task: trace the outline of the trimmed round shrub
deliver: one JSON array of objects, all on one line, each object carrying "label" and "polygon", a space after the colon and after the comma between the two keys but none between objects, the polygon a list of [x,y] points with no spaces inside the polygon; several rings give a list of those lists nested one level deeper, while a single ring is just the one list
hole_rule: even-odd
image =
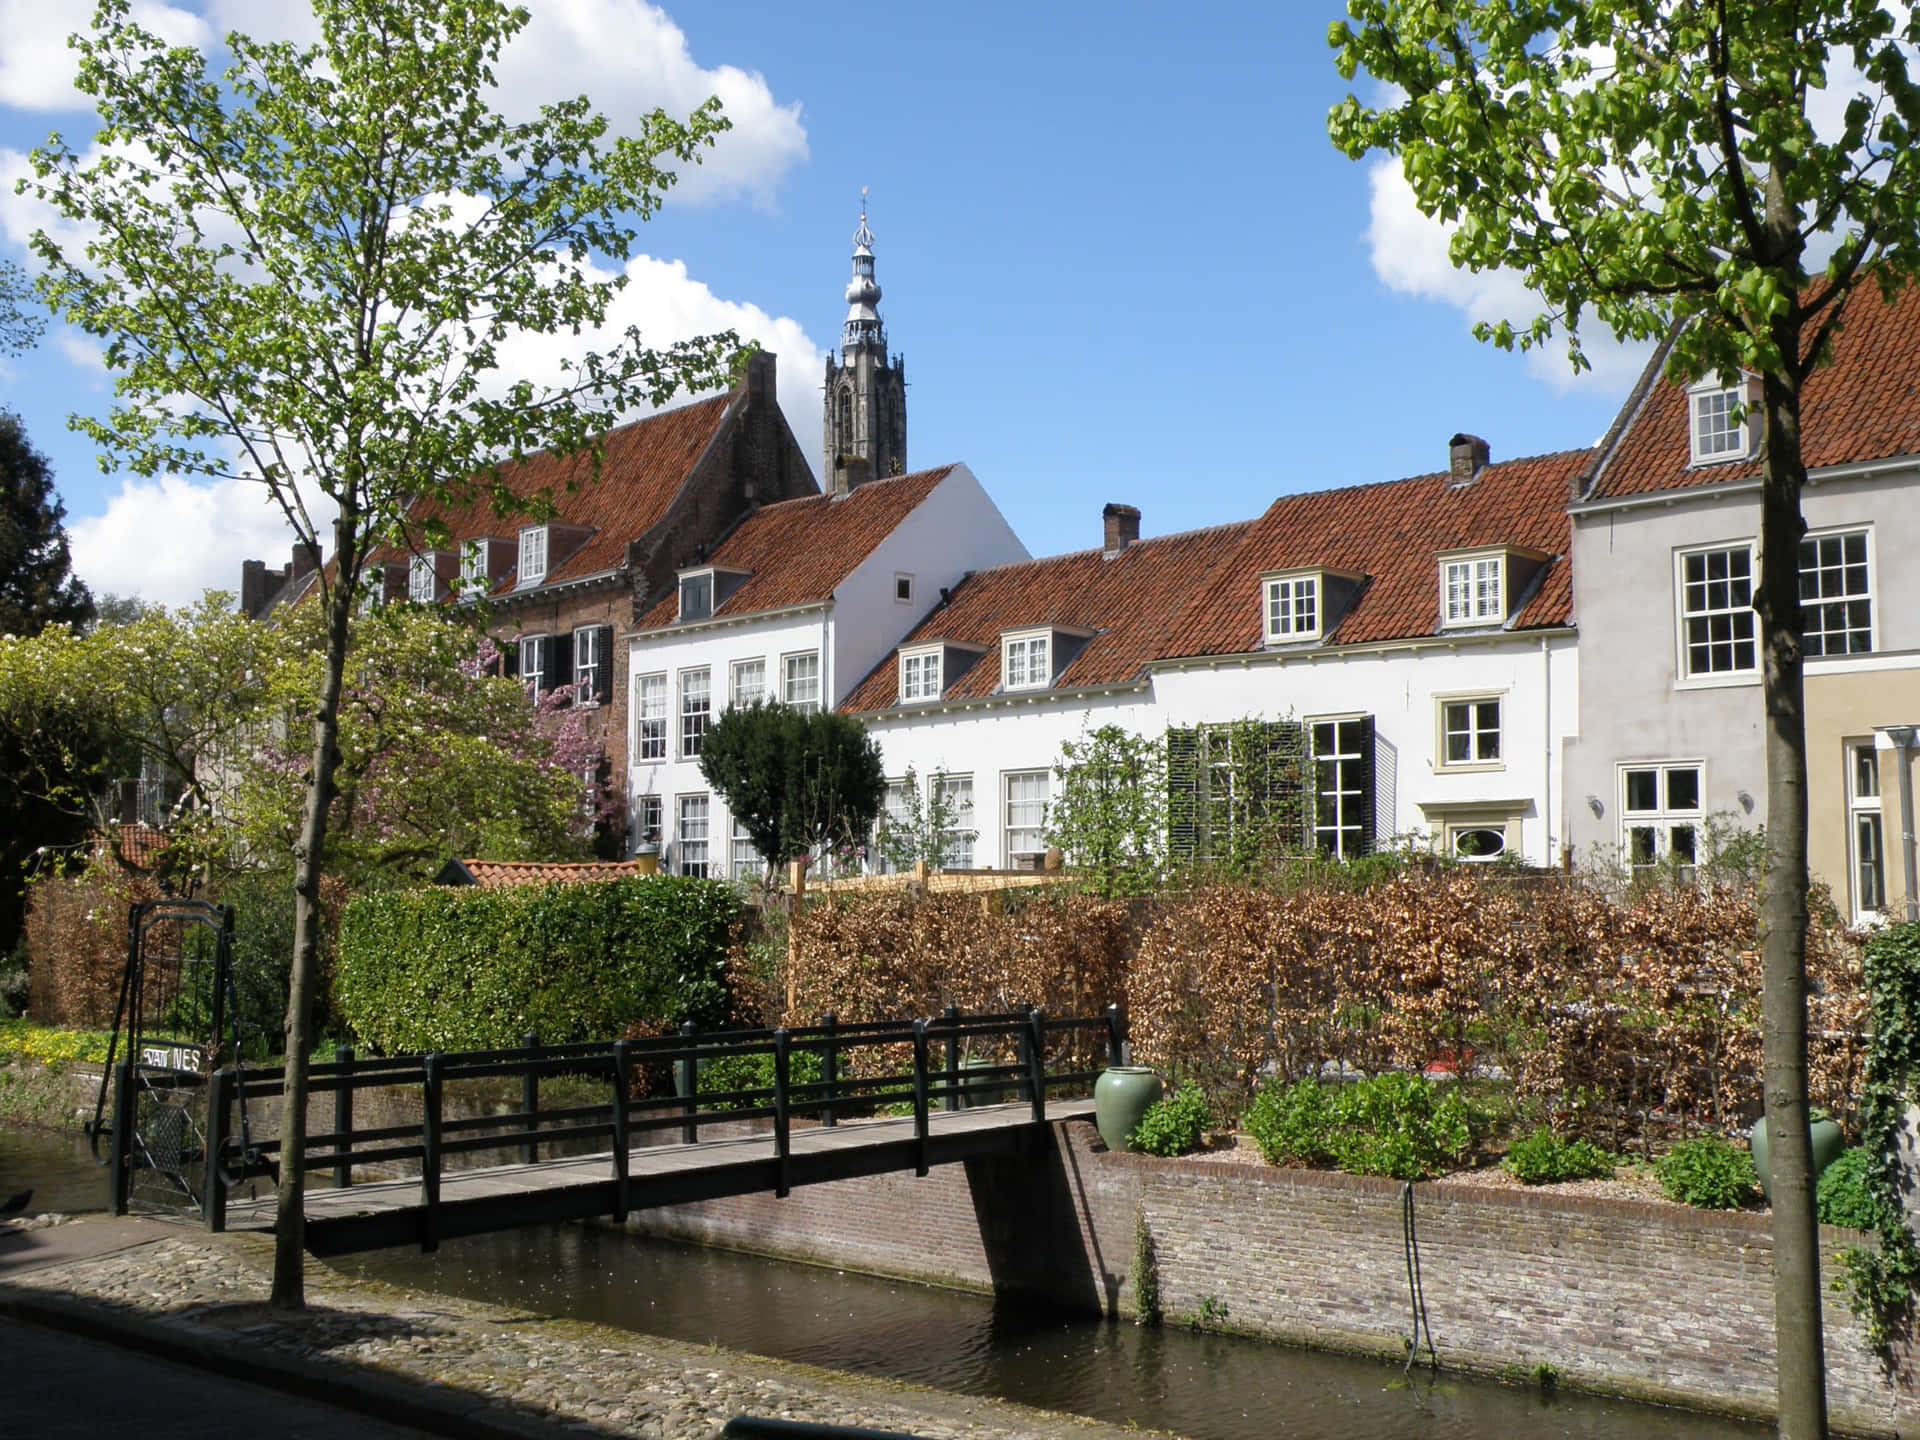
[{"label": "trimmed round shrub", "polygon": [[1669,1199],[1702,1209],[1736,1209],[1751,1200],[1758,1192],[1757,1177],[1750,1153],[1717,1136],[1710,1135],[1677,1143],[1654,1167],[1662,1189]]},{"label": "trimmed round shrub", "polygon": [[1459,1164],[1473,1143],[1468,1109],[1456,1091],[1439,1087],[1419,1075],[1390,1072],[1372,1078],[1327,1086],[1315,1079],[1270,1086],[1259,1095],[1243,1121],[1270,1164],[1291,1161],[1333,1166],[1346,1172],[1412,1180],[1427,1178]]},{"label": "trimmed round shrub", "polygon": [[1524,1184],[1535,1185],[1587,1179],[1611,1179],[1615,1169],[1615,1157],[1587,1140],[1566,1141],[1548,1127],[1542,1126],[1512,1145],[1503,1163],[1505,1168]]},{"label": "trimmed round shrub", "polygon": [[1820,1174],[1816,1193],[1817,1212],[1820,1223],[1865,1230],[1875,1228],[1878,1223],[1878,1208],[1867,1186],[1876,1157],[1862,1146],[1847,1150]]},{"label": "trimmed round shrub", "polygon": [[1130,1143],[1138,1150],[1161,1156],[1175,1156],[1195,1150],[1201,1145],[1210,1116],[1210,1109],[1203,1092],[1197,1084],[1188,1082],[1172,1097],[1164,1097],[1149,1107],[1131,1134]]}]

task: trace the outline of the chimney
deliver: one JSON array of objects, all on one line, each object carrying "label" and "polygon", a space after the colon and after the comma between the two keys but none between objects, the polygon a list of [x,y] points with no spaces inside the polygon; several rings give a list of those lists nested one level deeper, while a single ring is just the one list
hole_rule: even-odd
[{"label": "chimney", "polygon": [[1130,505],[1110,503],[1103,508],[1104,538],[1104,553],[1109,558],[1116,556],[1139,539],[1140,509]]},{"label": "chimney", "polygon": [[269,580],[278,582],[281,578],[277,571],[270,575],[263,560],[244,560],[240,598],[240,612],[251,618],[259,617],[271,592]]},{"label": "chimney", "polygon": [[1450,440],[1450,483],[1458,485],[1470,484],[1490,461],[1490,449],[1486,440],[1471,434],[1457,433]]},{"label": "chimney", "polygon": [[288,581],[296,581],[318,568],[318,560],[315,551],[305,542],[295,543],[292,549],[291,562],[287,572]]},{"label": "chimney", "polygon": [[836,496],[845,496],[872,478],[870,463],[865,457],[854,455],[843,455],[836,460],[831,485],[831,493]]}]

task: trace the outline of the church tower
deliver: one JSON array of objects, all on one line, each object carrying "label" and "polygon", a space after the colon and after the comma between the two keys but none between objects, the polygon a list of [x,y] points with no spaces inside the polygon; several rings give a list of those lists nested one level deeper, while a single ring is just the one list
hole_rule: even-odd
[{"label": "church tower", "polygon": [[824,395],[825,479],[829,494],[844,494],[864,481],[906,473],[906,434],[904,356],[888,357],[885,330],[877,309],[882,293],[874,275],[873,236],[868,227],[863,188],[861,220],[854,237],[853,274],[845,293],[849,308],[844,326],[840,359],[826,358]]}]

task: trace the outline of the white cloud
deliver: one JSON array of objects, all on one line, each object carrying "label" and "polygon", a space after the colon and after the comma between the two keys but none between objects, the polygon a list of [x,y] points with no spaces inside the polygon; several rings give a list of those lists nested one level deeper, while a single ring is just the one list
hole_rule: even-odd
[{"label": "white cloud", "polygon": [[[1379,160],[1369,170],[1371,201],[1367,241],[1374,270],[1381,280],[1397,292],[1446,303],[1463,312],[1469,323],[1512,321],[1518,329],[1539,312],[1540,301],[1512,271],[1473,272],[1453,266],[1448,250],[1452,228],[1421,214],[1398,160]],[[1623,390],[1637,378],[1652,351],[1648,344],[1620,344],[1596,321],[1583,328],[1582,347],[1593,369],[1575,375],[1566,357],[1563,340],[1558,338],[1525,356],[1530,373],[1560,391],[1595,388],[1605,392]]]},{"label": "white cloud", "polygon": [[[73,86],[77,57],[67,44],[69,35],[89,28],[95,5],[89,0],[0,0],[0,35],[6,38],[0,50],[0,104],[41,111],[78,111],[91,109],[91,102]],[[142,0],[132,6],[132,18],[171,44],[206,45],[212,37],[210,29],[198,15],[172,5]]]},{"label": "white cloud", "polygon": [[125,479],[103,513],[69,522],[74,569],[96,594],[136,595],[149,602],[186,605],[211,588],[238,591],[242,558],[263,558],[275,566],[286,564],[293,535],[261,486],[238,481],[200,483],[169,475],[157,480]]},{"label": "white cloud", "polygon": [[104,346],[79,331],[63,328],[54,337],[54,345],[66,359],[77,368],[92,372],[96,379],[106,374]]}]

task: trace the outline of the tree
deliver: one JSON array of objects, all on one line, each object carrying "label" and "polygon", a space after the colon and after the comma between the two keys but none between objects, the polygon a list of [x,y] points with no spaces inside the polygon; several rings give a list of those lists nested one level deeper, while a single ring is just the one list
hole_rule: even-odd
[{"label": "tree", "polygon": [[1329,32],[1341,71],[1396,88],[1378,110],[1349,95],[1328,118],[1333,142],[1355,159],[1375,149],[1399,157],[1422,212],[1450,224],[1456,265],[1521,273],[1543,306],[1531,323],[1480,326],[1480,338],[1525,350],[1564,332],[1574,367],[1584,365],[1578,326],[1590,315],[1623,338],[1671,336],[1669,377],[1759,375],[1765,439],[1759,594],[1768,786],[1763,924],[1765,1090],[1771,1149],[1780,1433],[1801,1438],[1826,1433],[1817,1242],[1806,1097],[1807,812],[1798,562],[1804,468],[1800,396],[1862,284],[1874,283],[1890,298],[1920,267],[1920,98],[1905,53],[1920,36],[1920,16],[1886,11],[1870,0],[1811,0],[1805,5],[1501,1],[1434,6],[1411,0],[1349,0],[1349,19]]},{"label": "tree", "polygon": [[44,319],[34,310],[27,308],[33,304],[32,287],[24,271],[12,262],[0,260],[0,354],[19,353],[31,348],[37,342],[44,330]]},{"label": "tree", "polygon": [[1163,869],[1167,834],[1167,762],[1164,742],[1107,724],[1076,741],[1065,741],[1054,771],[1057,783],[1048,817],[1050,842],[1062,848],[1070,865],[1084,875],[1093,892],[1110,898],[1152,895]]},{"label": "tree", "polygon": [[900,809],[882,815],[876,836],[877,847],[889,866],[898,872],[924,862],[936,868],[946,864],[946,858],[955,846],[976,839],[977,832],[959,826],[962,809],[948,784],[945,769],[934,770],[923,802],[921,781],[916,769],[910,765],[902,780]]},{"label": "tree", "polygon": [[[305,805],[294,850],[295,944],[287,1019],[283,1154],[303,1150],[322,869],[340,771],[340,711],[356,601],[369,554],[383,539],[402,540],[403,509],[413,497],[521,508],[493,468],[543,449],[590,456],[609,421],[625,410],[722,383],[736,347],[728,336],[648,350],[632,329],[605,351],[572,353],[557,386],[499,376],[503,347],[520,335],[579,334],[600,324],[624,276],[595,269],[595,259],[627,260],[637,221],[652,215],[682,164],[725,125],[712,101],[682,122],[655,111],[622,138],[581,97],[544,106],[532,120],[510,121],[493,108],[494,65],[529,16],[493,0],[314,0],[320,41],[307,49],[229,34],[224,73],[191,48],[171,47],[133,21],[129,0],[102,0],[90,33],[76,37],[80,85],[101,119],[90,160],[56,136],[34,154],[31,190],[95,236],[78,256],[44,233],[35,236],[44,298],[70,322],[103,339],[118,401],[109,415],[77,423],[133,473],[235,477],[263,486],[311,555],[332,549],[313,600],[325,620],[321,685],[306,717]],[[303,1306],[304,1176],[290,1164],[279,1179],[272,1304]]]},{"label": "tree", "polygon": [[64,526],[65,508],[54,494],[51,470],[46,458],[32,448],[19,417],[0,410],[0,634],[31,637],[50,624],[81,625],[93,618],[94,606],[88,587],[71,573],[71,558]]},{"label": "tree", "polygon": [[818,849],[849,849],[865,843],[879,813],[886,786],[880,753],[863,726],[849,717],[831,712],[806,712],[774,701],[731,707],[709,729],[702,743],[699,768],[710,784],[725,797],[730,813],[741,823],[770,868]]}]

